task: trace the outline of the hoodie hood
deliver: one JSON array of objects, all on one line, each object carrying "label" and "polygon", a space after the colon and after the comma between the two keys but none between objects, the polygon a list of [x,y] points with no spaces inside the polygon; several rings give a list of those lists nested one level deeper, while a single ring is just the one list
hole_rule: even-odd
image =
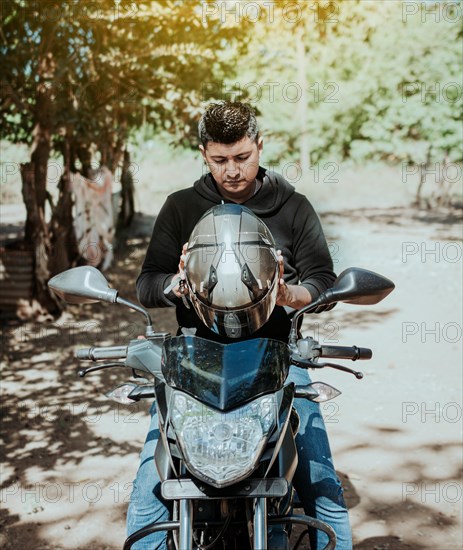
[{"label": "hoodie hood", "polygon": [[[250,209],[257,215],[271,215],[278,211],[295,192],[295,188],[291,185],[280,175],[259,166],[257,177],[263,184],[259,191],[252,197],[242,204]],[[216,183],[211,173],[207,173],[194,183],[194,188],[197,193],[208,200],[217,204],[233,202],[220,195],[217,189]]]}]

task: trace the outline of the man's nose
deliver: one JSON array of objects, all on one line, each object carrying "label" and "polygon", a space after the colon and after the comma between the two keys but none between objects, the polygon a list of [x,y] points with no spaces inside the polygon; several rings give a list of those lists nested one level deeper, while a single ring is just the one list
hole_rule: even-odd
[{"label": "man's nose", "polygon": [[239,170],[237,165],[234,160],[230,160],[228,161],[227,162],[226,169],[227,175],[233,177],[239,175]]}]

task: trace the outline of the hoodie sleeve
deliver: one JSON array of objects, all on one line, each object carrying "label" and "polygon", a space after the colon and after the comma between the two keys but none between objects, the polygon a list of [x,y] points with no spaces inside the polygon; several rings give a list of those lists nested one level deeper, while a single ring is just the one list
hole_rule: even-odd
[{"label": "hoodie sleeve", "polygon": [[300,282],[310,293],[313,300],[317,299],[319,295],[331,286],[336,278],[336,275],[333,270],[333,263],[323,231],[318,217],[309,201],[304,197],[300,195],[300,203],[295,213],[293,224],[293,240],[295,267],[298,273]]},{"label": "hoodie sleeve", "polygon": [[136,284],[138,298],[141,304],[146,307],[166,307],[175,305],[179,299],[171,292],[166,296],[163,291],[170,283],[172,278],[178,271],[178,266],[183,244],[179,240],[182,233],[180,215],[171,197],[168,197],[157,217],[145,259],[140,274],[137,279]]}]

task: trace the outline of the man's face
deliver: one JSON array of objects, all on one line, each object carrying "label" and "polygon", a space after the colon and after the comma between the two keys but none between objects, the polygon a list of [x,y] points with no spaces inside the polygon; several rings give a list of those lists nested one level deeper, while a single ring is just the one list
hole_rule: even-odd
[{"label": "man's face", "polygon": [[257,142],[252,140],[247,136],[240,141],[230,144],[224,144],[213,142],[208,142],[206,148],[200,145],[201,153],[211,172],[223,197],[238,203],[246,202],[254,193],[255,189],[255,180],[258,172],[260,156],[263,148],[263,142],[261,137]]}]

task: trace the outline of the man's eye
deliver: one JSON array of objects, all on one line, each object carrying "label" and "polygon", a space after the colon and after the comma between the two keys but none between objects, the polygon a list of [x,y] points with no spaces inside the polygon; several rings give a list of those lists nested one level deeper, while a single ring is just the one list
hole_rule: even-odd
[{"label": "man's eye", "polygon": [[250,156],[247,156],[243,157],[239,157],[237,158],[238,162],[242,162],[246,161],[249,157]]},{"label": "man's eye", "polygon": [[223,164],[227,161],[224,159],[220,160],[215,160],[214,163],[217,164]]}]

